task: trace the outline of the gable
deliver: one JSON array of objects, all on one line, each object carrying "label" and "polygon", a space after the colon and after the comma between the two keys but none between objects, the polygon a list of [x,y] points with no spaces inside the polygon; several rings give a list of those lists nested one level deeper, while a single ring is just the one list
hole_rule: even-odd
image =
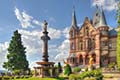
[{"label": "gable", "polygon": [[96,32],[96,30],[93,26],[88,19],[85,19],[85,20],[79,31],[79,35],[81,36],[85,36],[86,34],[86,32],[87,30],[89,35],[94,35]]}]

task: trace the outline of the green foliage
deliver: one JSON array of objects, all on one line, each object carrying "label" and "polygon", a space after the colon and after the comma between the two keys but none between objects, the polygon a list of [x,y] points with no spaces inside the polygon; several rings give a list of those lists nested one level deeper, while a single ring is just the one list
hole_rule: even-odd
[{"label": "green foliage", "polygon": [[71,66],[68,64],[66,64],[65,71],[64,70],[64,75],[65,75],[69,76],[72,72]]},{"label": "green foliage", "polygon": [[117,56],[117,64],[119,71],[120,69],[120,1],[118,4],[117,15],[118,27],[117,42],[117,52],[116,50]]},{"label": "green foliage", "polygon": [[114,68],[115,67],[115,63],[111,63],[107,66],[110,68]]},{"label": "green foliage", "polygon": [[88,67],[87,68],[86,66],[85,71],[88,71]]},{"label": "green foliage", "polygon": [[16,79],[13,80],[65,80],[62,78],[44,78],[36,77],[32,77],[30,78],[26,78],[20,79],[22,78]]},{"label": "green foliage", "polygon": [[88,77],[83,80],[95,80],[97,79],[93,77],[89,78]]},{"label": "green foliage", "polygon": [[75,67],[73,70],[73,72],[80,72],[81,70],[81,68],[79,67]]},{"label": "green foliage", "polygon": [[6,62],[4,62],[3,67],[11,71],[20,70],[20,72],[24,72],[23,73],[28,70],[29,71],[28,65],[29,66],[27,59],[26,61],[26,57],[25,53],[26,53],[25,49],[26,49],[22,44],[21,38],[21,34],[19,34],[17,30],[14,32],[14,36],[13,36],[11,41],[10,42],[8,50],[9,55],[8,53],[7,57],[8,61]]},{"label": "green foliage", "polygon": [[69,76],[69,80],[82,80],[88,77],[90,78],[91,77],[95,78],[90,80],[102,80],[103,78],[103,76],[100,70],[90,70],[92,71],[87,71],[80,74],[72,74]]},{"label": "green foliage", "polygon": [[21,70],[14,70],[14,72],[12,73],[19,75],[20,71]]}]

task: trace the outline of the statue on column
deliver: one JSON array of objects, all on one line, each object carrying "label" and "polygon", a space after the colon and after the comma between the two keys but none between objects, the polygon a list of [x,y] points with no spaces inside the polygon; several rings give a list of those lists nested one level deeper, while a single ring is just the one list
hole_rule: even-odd
[{"label": "statue on column", "polygon": [[44,22],[43,31],[47,31],[47,26],[48,24],[46,20],[44,20]]}]

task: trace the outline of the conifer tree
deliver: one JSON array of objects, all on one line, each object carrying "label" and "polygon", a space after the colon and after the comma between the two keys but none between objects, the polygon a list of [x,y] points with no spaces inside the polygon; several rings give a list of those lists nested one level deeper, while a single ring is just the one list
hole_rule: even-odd
[{"label": "conifer tree", "polygon": [[119,71],[120,69],[120,0],[118,4],[117,15],[118,27],[117,40],[117,52],[116,50],[117,54],[117,64]]},{"label": "conifer tree", "polygon": [[26,49],[22,44],[21,38],[21,34],[17,32],[19,31],[17,29],[14,33],[14,36],[13,36],[11,41],[10,42],[8,49],[8,53],[7,57],[8,61],[6,62],[4,62],[3,67],[10,71],[15,72],[17,71],[19,74],[20,72],[24,74],[26,72],[24,71],[29,71],[28,65],[29,67],[28,61],[27,61],[25,53],[26,53],[25,49]]}]

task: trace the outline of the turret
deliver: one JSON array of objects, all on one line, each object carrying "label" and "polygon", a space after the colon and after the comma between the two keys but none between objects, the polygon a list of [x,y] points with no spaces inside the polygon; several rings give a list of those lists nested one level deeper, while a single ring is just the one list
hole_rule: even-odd
[{"label": "turret", "polygon": [[100,20],[99,24],[99,28],[101,26],[107,26],[106,20],[103,9],[101,8],[100,18],[99,22]]},{"label": "turret", "polygon": [[77,22],[75,12],[75,8],[73,8],[72,18],[72,22],[71,26],[75,28],[76,30],[77,26]]}]

